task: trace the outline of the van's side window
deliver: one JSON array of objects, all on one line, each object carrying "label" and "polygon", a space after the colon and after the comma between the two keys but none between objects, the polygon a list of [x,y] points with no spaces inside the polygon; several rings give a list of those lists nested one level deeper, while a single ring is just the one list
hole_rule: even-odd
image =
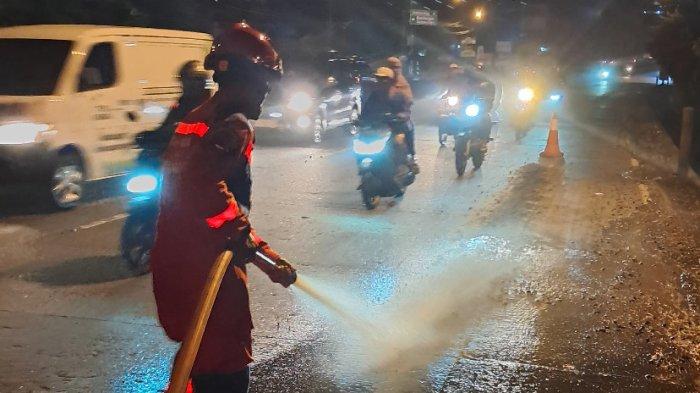
[{"label": "van's side window", "polygon": [[109,43],[99,43],[92,47],[83,69],[80,74],[79,91],[84,91],[100,89],[110,87],[115,83],[116,75],[113,44]]}]

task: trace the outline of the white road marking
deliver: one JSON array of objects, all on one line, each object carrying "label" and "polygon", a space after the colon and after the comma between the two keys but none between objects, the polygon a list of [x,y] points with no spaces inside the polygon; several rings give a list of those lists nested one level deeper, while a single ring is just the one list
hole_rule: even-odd
[{"label": "white road marking", "polygon": [[9,224],[0,224],[0,238],[4,242],[9,242],[6,244],[15,244],[18,242],[31,241],[39,237],[41,233],[37,230],[28,226],[23,225]]},{"label": "white road marking", "polygon": [[650,195],[649,190],[647,185],[639,183],[638,187],[639,189],[642,202],[645,205],[649,203],[650,199]]},{"label": "white road marking", "polygon": [[28,227],[17,225],[0,225],[0,235],[9,235],[20,231],[24,229]]},{"label": "white road marking", "polygon": [[126,213],[121,213],[113,216],[109,218],[95,221],[84,225],[79,226],[79,227],[74,229],[74,231],[83,230],[89,229],[116,221],[124,219],[129,215]]}]

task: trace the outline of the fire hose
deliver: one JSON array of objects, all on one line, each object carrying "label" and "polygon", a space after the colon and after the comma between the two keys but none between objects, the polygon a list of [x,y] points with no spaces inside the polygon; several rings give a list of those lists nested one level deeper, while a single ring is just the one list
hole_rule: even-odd
[{"label": "fire hose", "polygon": [[[202,292],[190,326],[184,339],[180,350],[175,360],[167,393],[185,393],[189,382],[191,371],[199,349],[206,326],[210,316],[224,276],[234,255],[229,249],[221,253],[214,262]],[[277,264],[261,252],[257,251],[255,264],[264,271],[268,270],[272,267],[277,268]],[[296,273],[293,272],[292,283],[296,280]]]}]

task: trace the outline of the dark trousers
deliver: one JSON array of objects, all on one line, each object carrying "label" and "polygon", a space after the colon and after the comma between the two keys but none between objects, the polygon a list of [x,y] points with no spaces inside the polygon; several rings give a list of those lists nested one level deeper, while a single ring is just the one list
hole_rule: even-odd
[{"label": "dark trousers", "polygon": [[193,385],[195,393],[248,393],[250,374],[250,370],[248,366],[245,369],[233,374],[210,374],[194,376],[192,378]]},{"label": "dark trousers", "polygon": [[416,152],[415,151],[415,128],[413,122],[409,120],[406,124],[405,131],[406,138],[406,142],[408,153],[415,157]]}]

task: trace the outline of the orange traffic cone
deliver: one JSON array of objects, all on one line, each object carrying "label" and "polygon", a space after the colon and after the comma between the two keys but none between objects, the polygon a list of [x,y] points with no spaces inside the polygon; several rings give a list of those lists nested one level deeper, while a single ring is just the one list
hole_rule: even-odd
[{"label": "orange traffic cone", "polygon": [[545,158],[562,158],[564,156],[559,147],[558,132],[558,120],[555,113],[553,114],[550,121],[549,133],[547,143],[544,151],[540,155],[540,157]]}]

